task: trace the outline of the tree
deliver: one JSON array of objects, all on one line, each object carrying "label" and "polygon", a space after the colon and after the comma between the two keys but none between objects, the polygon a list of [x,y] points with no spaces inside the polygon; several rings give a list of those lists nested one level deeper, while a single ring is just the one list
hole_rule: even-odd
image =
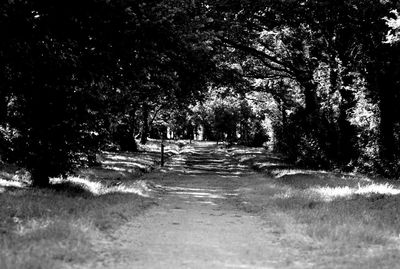
[{"label": "tree", "polygon": [[[242,54],[241,61],[245,77],[255,82],[262,80],[269,82],[260,85],[267,85],[266,91],[271,92],[276,100],[287,107],[286,101],[294,93],[280,94],[282,87],[269,87],[280,81],[286,84],[285,89],[300,87],[303,97],[302,103],[290,104],[291,115],[289,119],[282,113],[286,128],[294,128],[297,134],[290,139],[281,138],[285,141],[292,141],[287,149],[294,149],[292,155],[310,156],[305,162],[309,162],[317,156],[323,156],[326,164],[338,163],[344,165],[358,158],[357,139],[357,130],[351,123],[348,112],[355,108],[358,92],[365,88],[353,89],[361,75],[369,83],[365,89],[369,97],[380,106],[380,122],[379,143],[381,160],[394,160],[397,153],[395,127],[398,121],[395,107],[397,82],[398,59],[389,56],[398,54],[396,46],[389,48],[382,42],[386,33],[384,17],[393,17],[385,20],[393,26],[387,38],[395,37],[397,26],[394,12],[389,13],[399,4],[395,1],[382,1],[374,0],[356,1],[348,0],[331,2],[322,1],[282,1],[278,0],[249,2],[237,0],[221,2],[209,1],[211,16],[215,15],[214,27],[222,31],[218,32],[219,43],[227,48],[228,53]],[[325,75],[318,81],[319,73]]]},{"label": "tree", "polygon": [[[163,103],[177,103],[196,98],[200,95],[212,65],[209,50],[204,44],[201,35],[195,35],[195,28],[202,27],[191,16],[195,10],[190,1],[157,2],[88,0],[83,3],[79,1],[29,1],[15,0],[0,4],[2,41],[0,45],[0,58],[4,64],[1,68],[1,101],[3,105],[0,117],[3,140],[7,142],[7,159],[17,162],[31,171],[33,184],[37,186],[48,186],[50,176],[63,175],[92,159],[93,154],[106,142],[115,139],[125,149],[135,149],[134,133],[138,128],[138,112],[148,105],[150,110]],[[17,29],[13,33],[8,29]]]}]

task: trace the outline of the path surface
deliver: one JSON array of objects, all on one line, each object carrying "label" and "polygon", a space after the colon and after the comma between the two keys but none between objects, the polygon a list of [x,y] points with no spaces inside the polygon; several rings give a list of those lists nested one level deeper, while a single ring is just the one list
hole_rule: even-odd
[{"label": "path surface", "polygon": [[152,208],[145,214],[124,226],[113,235],[114,239],[100,248],[107,249],[99,259],[96,268],[276,268],[278,263],[282,264],[279,258],[282,251],[275,247],[273,243],[274,237],[259,217],[250,214],[239,210],[236,205],[238,201],[235,191],[244,181],[259,176],[245,167],[240,166],[229,154],[225,149],[220,149],[212,144],[198,144],[193,152],[175,157],[166,168],[154,174],[150,174],[148,178],[162,186],[163,191],[159,198],[158,205]]}]

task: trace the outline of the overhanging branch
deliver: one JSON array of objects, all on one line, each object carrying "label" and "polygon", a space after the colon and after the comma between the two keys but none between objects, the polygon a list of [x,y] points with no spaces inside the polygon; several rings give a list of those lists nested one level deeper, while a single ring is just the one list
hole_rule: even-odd
[{"label": "overhanging branch", "polygon": [[[244,45],[228,39],[224,38],[220,39],[224,44],[228,45],[233,48],[246,52],[260,60],[264,65],[271,69],[278,71],[287,73],[294,76],[295,74],[293,70],[289,70],[292,68],[291,67],[282,61],[274,57],[254,48]],[[282,67],[277,67],[276,65],[280,66]]]}]

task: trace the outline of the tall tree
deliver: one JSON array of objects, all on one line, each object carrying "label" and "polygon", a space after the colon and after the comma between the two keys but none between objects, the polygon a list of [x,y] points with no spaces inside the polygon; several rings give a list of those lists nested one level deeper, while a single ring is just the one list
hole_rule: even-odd
[{"label": "tall tree", "polygon": [[33,185],[44,186],[49,185],[49,177],[67,173],[88,160],[101,145],[104,138],[113,139],[108,127],[116,126],[116,130],[125,130],[128,135],[121,137],[121,144],[133,138],[137,118],[136,114],[145,102],[150,106],[159,101],[163,103],[184,101],[199,96],[207,80],[207,73],[212,67],[209,51],[202,36],[196,33],[196,29],[202,26],[191,15],[196,11],[191,1],[166,1],[160,2],[90,0],[86,1],[30,1],[14,0],[0,4],[0,15],[2,39],[0,46],[0,58],[4,64],[1,68],[1,101],[4,105],[0,114],[3,138],[8,141],[8,157],[31,170]]}]

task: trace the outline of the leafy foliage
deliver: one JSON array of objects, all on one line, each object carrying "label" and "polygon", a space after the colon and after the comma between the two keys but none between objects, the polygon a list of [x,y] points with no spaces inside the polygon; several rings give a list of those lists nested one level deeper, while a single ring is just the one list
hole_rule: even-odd
[{"label": "leafy foliage", "polygon": [[[351,169],[359,167],[394,175],[399,154],[397,130],[399,121],[397,114],[398,93],[398,64],[396,39],[398,28],[397,2],[372,0],[358,1],[341,1],[333,3],[313,1],[272,1],[233,1],[221,3],[212,3],[221,16],[216,19],[216,26],[223,30],[220,38],[232,60],[242,66],[243,77],[247,79],[254,90],[271,93],[278,106],[272,119],[275,132],[275,149],[283,152],[294,162],[308,166],[325,167],[337,166]],[[368,113],[369,125],[356,113]]]},{"label": "leafy foliage", "polygon": [[47,185],[49,176],[66,174],[78,166],[93,162],[96,151],[106,147],[124,150],[137,150],[135,138],[139,136],[144,144],[149,136],[162,137],[168,128],[183,137],[193,138],[197,128],[202,124],[206,138],[259,146],[268,140],[291,160],[301,165],[321,167],[361,168],[394,176],[400,165],[400,118],[398,89],[400,85],[399,4],[392,0],[296,1],[271,0],[250,2],[243,0],[217,1],[206,0],[140,1],[127,0],[119,1],[98,0],[76,1],[34,1],[12,0],[0,4],[0,61],[0,153],[4,159],[18,163],[31,171],[34,185]]},{"label": "leafy foliage", "polygon": [[212,61],[208,55],[210,51],[204,44],[200,34],[194,35],[200,25],[192,17],[196,12],[189,2],[181,1],[168,2],[106,1],[89,0],[82,3],[78,1],[22,1],[16,0],[0,4],[3,40],[0,46],[0,59],[5,63],[1,68],[1,94],[2,110],[0,115],[6,158],[30,169],[34,185],[48,185],[48,177],[66,173],[87,161],[104,143],[115,141],[124,149],[136,150],[134,135],[137,128],[137,113],[145,107],[150,110],[163,105],[171,106],[198,98],[206,81],[206,73],[212,70]]}]

